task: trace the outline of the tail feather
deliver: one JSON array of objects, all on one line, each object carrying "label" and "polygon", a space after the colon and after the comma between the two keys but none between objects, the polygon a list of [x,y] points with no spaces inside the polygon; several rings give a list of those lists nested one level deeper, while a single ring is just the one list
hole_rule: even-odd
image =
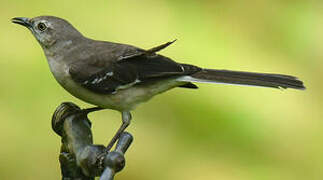
[{"label": "tail feather", "polygon": [[220,70],[208,69],[204,69],[191,75],[179,78],[180,81],[198,82],[215,83],[235,84],[242,85],[260,86],[267,87],[278,88],[282,88],[305,89],[303,82],[292,76],[278,74],[260,73],[244,72],[238,71]]}]

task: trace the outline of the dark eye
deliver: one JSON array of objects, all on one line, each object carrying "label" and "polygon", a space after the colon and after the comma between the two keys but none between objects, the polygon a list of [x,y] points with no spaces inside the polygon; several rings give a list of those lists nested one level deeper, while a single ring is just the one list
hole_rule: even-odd
[{"label": "dark eye", "polygon": [[39,23],[37,26],[37,27],[40,31],[44,31],[48,28],[47,27],[44,23]]}]

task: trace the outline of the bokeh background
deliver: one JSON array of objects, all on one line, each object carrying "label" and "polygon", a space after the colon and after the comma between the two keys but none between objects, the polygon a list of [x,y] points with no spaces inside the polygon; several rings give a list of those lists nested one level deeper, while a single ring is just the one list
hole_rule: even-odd
[{"label": "bokeh background", "polygon": [[[135,136],[135,141],[126,155],[127,161],[126,168],[116,179],[148,180],[153,179],[196,180],[219,179],[226,180],[319,179],[323,179],[323,124],[322,119],[323,103],[322,64],[323,50],[323,20],[322,1],[240,0],[156,0],[152,1],[146,0],[133,1],[129,0],[98,0],[94,1],[76,0],[56,0],[51,1],[29,0],[0,0],[0,145],[0,180],[33,180],[37,179],[56,180],[60,178],[58,158],[60,143],[59,137],[52,132],[50,124],[51,114],[62,101],[72,101],[85,108],[91,106],[76,99],[63,90],[55,81],[49,70],[46,60],[41,48],[28,30],[10,22],[10,18],[20,16],[32,17],[42,15],[53,15],[66,18],[85,35],[91,38],[133,44],[146,49],[177,38],[177,42],[161,53],[183,63],[190,63],[203,67],[261,72],[284,73],[294,75],[305,81],[307,91],[285,90],[225,85],[211,85],[201,84],[198,91],[178,88],[156,97],[149,102],[141,105],[134,111],[132,125],[127,129]],[[120,123],[120,116],[118,112],[108,110],[91,114],[95,143],[106,145]]]}]

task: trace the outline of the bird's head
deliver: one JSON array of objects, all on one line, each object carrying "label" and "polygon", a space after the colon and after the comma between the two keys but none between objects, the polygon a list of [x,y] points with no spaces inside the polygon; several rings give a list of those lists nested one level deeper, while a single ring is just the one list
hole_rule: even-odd
[{"label": "bird's head", "polygon": [[40,16],[35,18],[17,17],[12,19],[12,22],[26,27],[31,31],[35,38],[36,38],[43,48],[49,48],[51,47],[58,42],[66,42],[82,36],[70,23],[63,19],[57,17],[51,16]]}]

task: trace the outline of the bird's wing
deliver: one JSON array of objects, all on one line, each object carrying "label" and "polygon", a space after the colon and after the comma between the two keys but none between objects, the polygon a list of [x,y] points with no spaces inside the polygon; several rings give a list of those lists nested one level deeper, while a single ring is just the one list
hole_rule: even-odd
[{"label": "bird's wing", "polygon": [[[171,77],[189,74],[191,74],[200,70],[199,68],[194,66],[176,63],[176,62],[164,56],[153,53],[145,53],[133,55],[128,55],[135,51],[132,46],[128,46],[131,50],[125,48],[121,54],[118,50],[118,55],[110,56],[106,56],[98,55],[73,62],[69,67],[69,72],[73,80],[88,89],[94,92],[104,94],[110,94],[115,92],[119,89],[125,89],[140,83],[144,83]],[[144,50],[138,49],[138,53]],[[123,57],[122,61],[119,57]]]},{"label": "bird's wing", "polygon": [[146,55],[150,56],[155,55],[156,55],[156,53],[164,49],[172,44],[177,40],[175,38],[175,40],[162,44],[158,46],[156,46],[147,50],[144,50],[139,48],[128,46],[126,53],[124,53],[120,56],[118,57],[118,61],[128,60],[134,57],[136,57]]}]

